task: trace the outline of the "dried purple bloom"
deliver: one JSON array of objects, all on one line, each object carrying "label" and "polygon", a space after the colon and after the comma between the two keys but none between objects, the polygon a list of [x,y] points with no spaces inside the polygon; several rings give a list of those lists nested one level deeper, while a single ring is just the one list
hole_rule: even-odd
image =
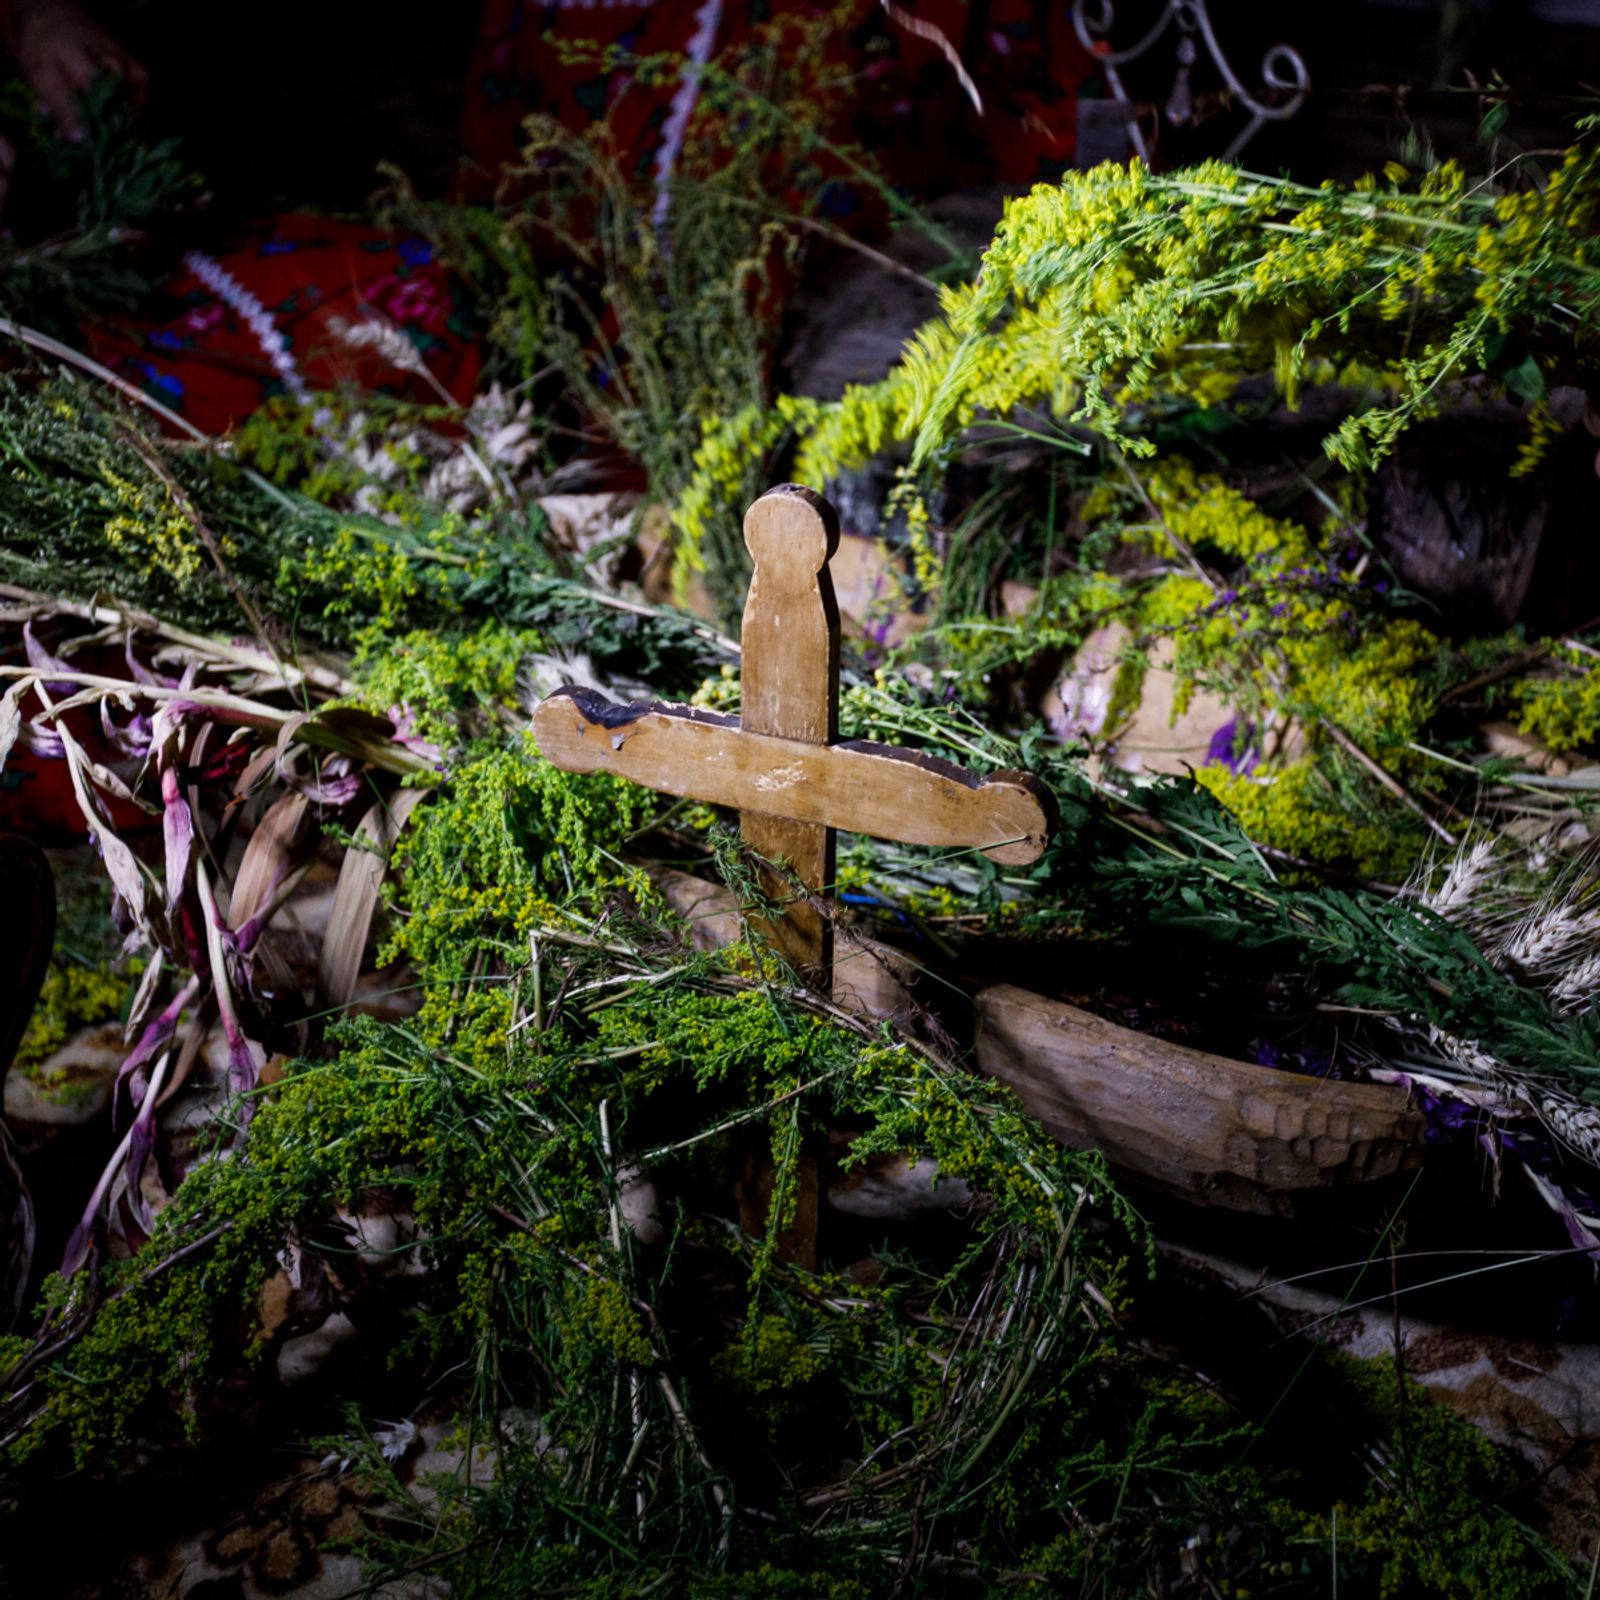
[{"label": "dried purple bloom", "polygon": [[139,1227],[147,1234],[152,1230],[153,1220],[141,1186],[144,1170],[155,1144],[158,1082],[152,1081],[129,1131],[125,1164],[127,1196],[132,1214]]},{"label": "dried purple bloom", "polygon": [[388,708],[386,715],[393,729],[393,741],[405,748],[439,770],[443,771],[443,754],[439,747],[421,736],[417,729],[415,713],[409,706],[402,704]]},{"label": "dried purple bloom", "polygon": [[[49,652],[38,640],[29,621],[24,623],[22,633],[28,664],[41,672],[55,672],[69,673],[73,670],[67,663]],[[79,685],[70,679],[61,680],[49,679],[45,684],[51,694],[71,695]]]},{"label": "dried purple bloom", "polygon": [[[262,1047],[245,1035],[238,1017],[224,949],[224,935],[230,934],[219,913],[208,875],[202,863],[196,863],[196,884],[199,891],[212,979],[220,1018],[228,1048],[229,1063],[228,1086],[235,1093],[244,1094],[255,1087],[266,1056]],[[247,1123],[254,1108],[247,1099],[240,1108],[241,1123]]]},{"label": "dried purple bloom", "polygon": [[364,791],[366,779],[359,770],[347,770],[353,766],[349,758],[337,757],[324,764],[320,772],[314,777],[300,778],[279,768],[280,775],[291,789],[301,794],[314,805],[338,809],[346,805]]},{"label": "dried purple bloom", "polygon": [[131,634],[125,642],[124,657],[131,676],[136,682],[146,686],[171,688],[179,686],[179,680],[155,673],[141,664],[133,653]]},{"label": "dried purple bloom", "polygon": [[193,1003],[199,992],[201,979],[197,976],[192,976],[165,1009],[143,1029],[139,1041],[118,1071],[112,1102],[114,1110],[123,1084],[128,1084],[130,1101],[138,1106],[148,1097],[142,1074],[143,1069],[173,1038],[184,1010]]},{"label": "dried purple bloom", "polygon": [[100,699],[99,710],[102,733],[108,744],[120,755],[141,760],[149,753],[153,726],[150,718],[142,713],[135,713],[126,725],[120,726],[111,717],[109,699]]},{"label": "dried purple bloom", "polygon": [[43,760],[66,760],[66,744],[60,734],[51,729],[31,723],[23,723],[19,731],[21,740],[31,755]]},{"label": "dried purple bloom", "polygon": [[189,805],[183,794],[177,771],[168,765],[161,773],[161,786],[163,805],[163,832],[168,915],[175,913],[186,887],[194,840],[194,824]]}]

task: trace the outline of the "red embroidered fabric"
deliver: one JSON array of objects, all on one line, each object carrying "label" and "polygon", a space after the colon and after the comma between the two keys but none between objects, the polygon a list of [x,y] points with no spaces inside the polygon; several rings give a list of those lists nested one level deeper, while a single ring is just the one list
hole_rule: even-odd
[{"label": "red embroidered fabric", "polygon": [[339,330],[377,319],[407,339],[444,388],[463,403],[471,398],[481,362],[454,286],[424,239],[397,237],[372,227],[301,213],[271,218],[257,233],[212,259],[241,294],[218,294],[186,266],[166,285],[163,310],[143,323],[87,328],[86,340],[95,357],[207,433],[222,433],[287,386],[248,311],[259,306],[305,387],[315,389],[347,384],[426,399],[436,397],[426,381],[384,359],[372,346],[351,347]]}]

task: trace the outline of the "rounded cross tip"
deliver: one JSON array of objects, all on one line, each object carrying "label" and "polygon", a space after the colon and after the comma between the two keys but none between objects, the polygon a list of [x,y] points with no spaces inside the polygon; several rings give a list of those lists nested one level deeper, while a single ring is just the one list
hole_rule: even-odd
[{"label": "rounded cross tip", "polygon": [[839,546],[839,524],[831,503],[813,491],[798,484],[782,484],[767,491],[747,510],[743,527],[747,547],[754,562],[774,575],[799,567],[808,575],[822,571]]},{"label": "rounded cross tip", "polygon": [[983,853],[1001,865],[1030,865],[1041,857],[1059,827],[1059,809],[1053,792],[1034,776],[1013,770],[1003,770],[988,775],[979,782],[979,790],[988,792],[1000,806],[1007,831],[1014,830],[1014,836],[1002,844],[983,848]]}]

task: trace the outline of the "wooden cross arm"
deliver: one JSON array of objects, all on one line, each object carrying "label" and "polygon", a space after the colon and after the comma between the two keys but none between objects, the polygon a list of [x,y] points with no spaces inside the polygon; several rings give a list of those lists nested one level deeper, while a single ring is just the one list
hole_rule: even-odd
[{"label": "wooden cross arm", "polygon": [[864,742],[815,744],[742,730],[737,719],[684,706],[655,703],[619,705],[592,691],[567,686],[544,699],[534,712],[533,729],[541,753],[556,766],[575,772],[605,770],[660,791],[721,806],[837,828],[897,842],[979,849],[1001,865],[1024,865],[1039,859],[1058,819],[1050,790],[1029,775],[1011,772],[982,776],[920,753]]}]

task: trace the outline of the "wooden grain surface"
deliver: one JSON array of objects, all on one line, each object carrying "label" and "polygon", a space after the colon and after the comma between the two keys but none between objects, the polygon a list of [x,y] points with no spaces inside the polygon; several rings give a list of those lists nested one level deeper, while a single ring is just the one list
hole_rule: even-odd
[{"label": "wooden grain surface", "polygon": [[1282,1211],[1292,1193],[1366,1182],[1415,1165],[1421,1159],[1424,1122],[1401,1088],[1318,1079],[1242,1063],[1137,1033],[1071,1006],[1007,984],[977,994],[977,1063],[984,1072],[1013,1087],[1026,1108],[1061,1142],[1076,1148],[1100,1148],[1112,1164],[1202,1203],[1258,1212]]},{"label": "wooden grain surface", "polygon": [[839,655],[839,614],[827,564],[839,541],[838,523],[831,507],[821,497],[796,485],[782,485],[765,493],[748,509],[743,530],[754,568],[743,616],[741,644],[741,725],[745,730],[826,745],[837,737]]},{"label": "wooden grain surface", "polygon": [[930,757],[860,741],[818,746],[741,731],[737,720],[675,705],[617,706],[591,691],[568,688],[553,693],[536,708],[533,725],[540,751],[558,766],[575,771],[607,770],[651,788],[749,812],[756,811],[902,842],[979,849],[1001,864],[1028,864],[1041,854],[1056,820],[1051,796],[1025,774],[999,773],[984,777]]}]

